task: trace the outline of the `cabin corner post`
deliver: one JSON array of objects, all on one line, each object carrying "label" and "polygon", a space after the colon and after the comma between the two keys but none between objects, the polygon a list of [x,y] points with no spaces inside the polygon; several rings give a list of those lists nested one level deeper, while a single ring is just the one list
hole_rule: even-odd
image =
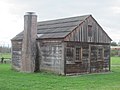
[{"label": "cabin corner post", "polygon": [[11,66],[13,70],[14,68],[13,57],[13,41],[11,39],[11,51],[12,63],[11,61],[12,64]]},{"label": "cabin corner post", "polygon": [[35,66],[36,52],[36,45],[37,31],[37,15],[36,15],[32,12],[27,12],[25,16],[24,14],[24,32],[23,37],[22,48],[22,52],[21,67],[21,72],[34,72],[35,70]]},{"label": "cabin corner post", "polygon": [[110,46],[112,45],[109,45],[109,71],[111,71],[111,51]]},{"label": "cabin corner post", "polygon": [[89,53],[88,66],[88,73],[91,73],[91,44],[89,44]]},{"label": "cabin corner post", "polygon": [[60,73],[61,75],[65,75],[65,44],[62,40],[62,57],[60,66],[61,70],[60,69],[61,72]]},{"label": "cabin corner post", "polygon": [[61,65],[62,69],[62,75],[66,75],[66,42],[63,41],[62,44],[62,61]]}]

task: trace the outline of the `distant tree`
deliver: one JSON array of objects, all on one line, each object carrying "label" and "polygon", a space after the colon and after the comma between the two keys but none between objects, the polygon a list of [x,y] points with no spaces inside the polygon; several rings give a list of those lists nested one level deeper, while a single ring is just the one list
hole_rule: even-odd
[{"label": "distant tree", "polygon": [[11,48],[6,46],[0,46],[0,53],[10,53],[11,52]]},{"label": "distant tree", "polygon": [[120,41],[119,39],[118,46],[120,46]]},{"label": "distant tree", "polygon": [[112,43],[111,41],[111,46],[118,46],[116,42],[114,40]]}]

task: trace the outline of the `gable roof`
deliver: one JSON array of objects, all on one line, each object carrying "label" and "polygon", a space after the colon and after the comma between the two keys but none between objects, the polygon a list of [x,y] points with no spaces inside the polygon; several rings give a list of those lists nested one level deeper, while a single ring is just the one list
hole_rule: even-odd
[{"label": "gable roof", "polygon": [[[84,16],[71,17],[69,18],[59,19],[46,21],[38,22],[37,29],[37,33],[38,39],[41,38],[39,39],[50,38],[64,38],[66,36],[72,31],[81,23],[87,18],[91,15],[82,15]],[[23,36],[23,32],[20,33],[13,38],[12,40],[22,40]]]}]

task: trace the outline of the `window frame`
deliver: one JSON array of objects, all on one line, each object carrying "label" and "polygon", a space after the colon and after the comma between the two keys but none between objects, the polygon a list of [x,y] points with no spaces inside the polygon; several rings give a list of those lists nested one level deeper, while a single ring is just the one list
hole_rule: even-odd
[{"label": "window frame", "polygon": [[93,35],[92,25],[88,25],[88,37],[92,37]]},{"label": "window frame", "polygon": [[[75,50],[75,62],[82,62],[82,47],[76,47]],[[77,51],[78,49],[78,53],[77,55]],[[77,59],[77,57],[78,57],[78,58]]]}]

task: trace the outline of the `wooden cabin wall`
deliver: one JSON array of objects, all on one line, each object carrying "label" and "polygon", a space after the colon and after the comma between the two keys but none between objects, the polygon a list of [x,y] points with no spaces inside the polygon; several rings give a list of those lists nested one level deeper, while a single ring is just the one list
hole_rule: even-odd
[{"label": "wooden cabin wall", "polygon": [[[90,16],[89,18],[88,18],[81,24],[76,28],[74,29],[76,30],[72,30],[74,31],[67,36],[66,37],[64,40],[67,41],[72,41],[87,42],[102,43],[110,43],[111,41],[111,40],[99,24]],[[89,33],[88,26],[92,26],[91,31],[92,29],[91,33],[92,31],[92,36],[89,36],[88,33]]]},{"label": "wooden cabin wall", "polygon": [[[37,64],[36,68],[38,71],[38,69],[42,71],[49,71],[60,74],[64,75],[64,43],[63,43],[60,41],[49,41],[51,40],[47,41],[39,41],[38,39],[37,44],[37,59],[36,66]],[[20,71],[21,65],[21,57],[22,45],[22,41],[12,41],[12,65],[13,69]]]},{"label": "wooden cabin wall", "polygon": [[90,53],[91,51],[90,58],[90,72],[94,72],[109,71],[110,69],[110,45],[90,45]]},{"label": "wooden cabin wall", "polygon": [[21,57],[22,45],[22,41],[12,41],[12,68],[19,71],[21,67]]},{"label": "wooden cabin wall", "polygon": [[89,45],[88,44],[84,44],[77,42],[68,42],[66,43],[65,52],[65,59],[66,63],[65,70],[66,74],[75,73],[83,73],[87,72],[88,68],[88,64],[89,54],[88,55],[89,51]]},{"label": "wooden cabin wall", "polygon": [[65,70],[66,74],[75,73],[87,73],[100,72],[104,72],[109,71],[110,67],[110,45],[108,44],[103,44],[105,45],[99,44],[84,43],[76,42],[66,42],[65,51],[65,62],[66,60]]},{"label": "wooden cabin wall", "polygon": [[52,40],[54,41],[48,40],[49,41],[44,40],[42,41],[38,41],[39,51],[40,52],[39,55],[40,59],[39,57],[40,63],[40,70],[43,71],[48,71],[60,74],[64,74],[64,58],[63,54],[64,56],[63,45],[61,41],[56,41]]}]

